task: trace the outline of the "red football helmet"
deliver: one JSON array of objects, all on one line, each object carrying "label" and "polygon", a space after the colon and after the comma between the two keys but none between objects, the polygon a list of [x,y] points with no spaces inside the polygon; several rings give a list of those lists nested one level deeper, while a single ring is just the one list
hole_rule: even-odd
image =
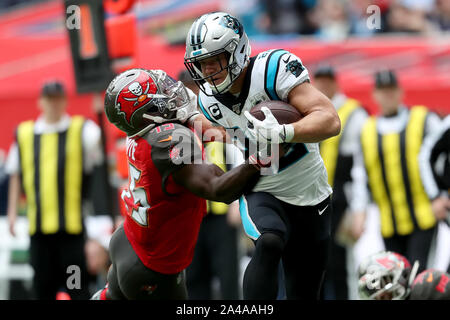
[{"label": "red football helmet", "polygon": [[403,256],[397,253],[388,251],[382,251],[369,256],[359,265],[359,281],[358,288],[360,298],[364,300],[403,300],[409,295],[412,282],[418,270],[419,265],[417,260],[412,267],[407,259]]},{"label": "red football helmet", "polygon": [[106,91],[105,98],[105,112],[110,122],[126,133],[130,137],[143,134],[155,126],[155,124],[160,123],[179,120],[179,111],[184,108],[190,103],[189,96],[183,84],[175,81],[167,75],[164,71],[160,70],[130,69],[118,75],[109,85]]}]

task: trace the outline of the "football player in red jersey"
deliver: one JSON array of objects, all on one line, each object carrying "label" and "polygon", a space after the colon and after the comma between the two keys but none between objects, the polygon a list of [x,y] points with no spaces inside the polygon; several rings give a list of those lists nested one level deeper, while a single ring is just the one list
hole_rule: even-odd
[{"label": "football player in red jersey", "polygon": [[206,211],[206,199],[230,203],[255,185],[260,176],[259,165],[245,163],[226,173],[215,165],[203,162],[203,150],[201,141],[186,124],[188,118],[197,113],[195,102],[190,98],[190,94],[181,82],[176,82],[160,70],[131,69],[117,76],[108,86],[105,97],[105,111],[109,121],[127,134],[127,150],[129,181],[129,187],[121,195],[128,212],[123,225],[116,230],[110,242],[110,255],[112,264],[108,273],[107,286],[95,294],[92,299],[186,299],[187,295],[183,271],[191,262],[201,221]]}]

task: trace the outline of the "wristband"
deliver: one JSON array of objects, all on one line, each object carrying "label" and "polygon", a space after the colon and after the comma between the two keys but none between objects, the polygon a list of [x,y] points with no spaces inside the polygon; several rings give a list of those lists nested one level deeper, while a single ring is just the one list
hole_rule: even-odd
[{"label": "wristband", "polygon": [[283,131],[284,138],[282,135],[282,143],[287,142],[287,143],[292,141],[294,137],[295,132],[294,127],[292,124],[285,124],[284,123],[283,128],[284,133]]}]

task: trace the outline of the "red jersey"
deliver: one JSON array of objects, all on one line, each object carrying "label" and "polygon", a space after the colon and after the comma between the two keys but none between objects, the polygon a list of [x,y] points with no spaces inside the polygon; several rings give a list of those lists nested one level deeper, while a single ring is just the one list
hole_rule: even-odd
[{"label": "red jersey", "polygon": [[174,171],[179,169],[187,163],[197,163],[203,159],[203,149],[200,141],[191,130],[179,124],[167,123],[153,129],[143,137],[127,138],[127,151],[129,178],[128,188],[123,191],[121,196],[127,210],[124,226],[125,233],[133,248],[145,266],[155,271],[165,274],[172,274],[180,272],[191,263],[200,226],[203,217],[206,213],[206,201],[192,193],[183,187],[175,183],[171,175]]}]

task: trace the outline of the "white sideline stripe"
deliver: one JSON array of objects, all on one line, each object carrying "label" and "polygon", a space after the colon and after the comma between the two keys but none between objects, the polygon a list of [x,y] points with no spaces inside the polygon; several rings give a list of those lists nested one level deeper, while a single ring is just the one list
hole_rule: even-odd
[{"label": "white sideline stripe", "polygon": [[59,48],[40,53],[20,59],[8,62],[0,65],[0,79],[4,79],[21,73],[28,72],[33,70],[38,69],[63,61],[67,58],[68,50],[66,47],[59,47]]}]

